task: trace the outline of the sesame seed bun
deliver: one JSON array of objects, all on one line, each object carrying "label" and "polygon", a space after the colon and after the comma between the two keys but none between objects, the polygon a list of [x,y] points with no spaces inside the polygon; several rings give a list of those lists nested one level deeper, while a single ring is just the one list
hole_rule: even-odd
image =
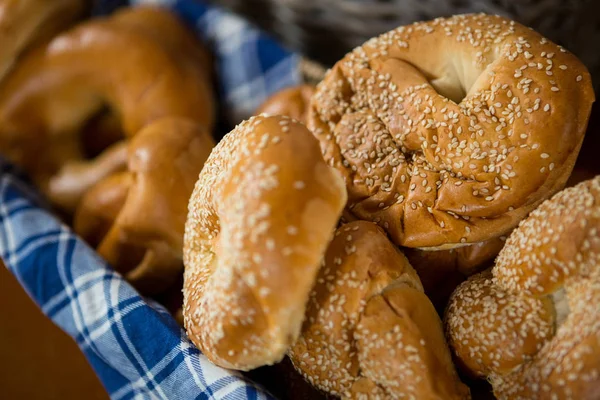
[{"label": "sesame seed bun", "polygon": [[499,285],[512,292],[538,296],[553,293],[562,287],[568,279],[574,276],[586,276],[599,266],[600,258],[600,175],[595,178],[583,182],[574,187],[563,190],[530,214],[509,237],[505,247],[499,254],[494,271]]},{"label": "sesame seed bun", "polygon": [[[501,399],[546,399],[597,400],[600,392],[600,275],[597,269],[593,276],[577,280],[567,286],[566,299],[560,299],[560,295],[554,296],[557,312],[562,311],[558,322],[555,336],[531,360],[507,375],[491,375],[490,379],[497,397]],[[565,310],[559,310],[562,302]]]},{"label": "sesame seed bun", "polygon": [[506,233],[545,199],[563,188],[576,160],[586,128],[594,95],[588,70],[576,57],[532,30],[501,17],[473,13],[400,27],[370,40],[347,55],[330,70],[312,97],[307,125],[319,140],[326,160],[344,174],[349,195],[348,208],[357,218],[376,222],[386,230],[396,244],[407,247],[445,249],[488,240]]},{"label": "sesame seed bun", "polygon": [[364,221],[356,221],[340,227],[326,254],[324,263],[311,294],[301,336],[291,349],[289,355],[296,368],[316,387],[329,393],[344,398],[368,398],[469,399],[469,389],[458,380],[443,333],[441,322],[433,306],[424,293],[418,277],[406,258],[390,241],[377,225]]},{"label": "sesame seed bun", "polygon": [[462,365],[475,375],[486,376],[493,386],[495,395],[501,399],[597,399],[600,389],[600,176],[558,193],[545,202],[514,230],[497,259],[491,274],[476,276],[460,286],[452,296],[446,317],[446,330],[450,344]]},{"label": "sesame seed bun", "polygon": [[554,332],[554,312],[550,299],[541,299],[509,294],[493,283],[493,278],[490,270],[474,276],[459,286],[453,294],[449,303],[445,320],[448,340],[450,344],[465,370],[474,376],[485,377],[493,373],[506,373],[521,365],[537,353]]},{"label": "sesame seed bun", "polygon": [[222,367],[246,370],[280,361],[299,335],[307,301],[324,254],[346,202],[346,190],[338,171],[327,166],[322,158],[317,141],[305,127],[287,117],[256,116],[239,125],[219,142],[205,164],[190,200],[184,240],[184,322],[189,337],[211,361]]}]

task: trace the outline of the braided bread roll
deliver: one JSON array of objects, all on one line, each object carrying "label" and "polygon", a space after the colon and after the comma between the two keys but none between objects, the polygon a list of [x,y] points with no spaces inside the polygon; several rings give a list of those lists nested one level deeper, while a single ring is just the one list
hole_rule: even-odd
[{"label": "braided bread roll", "polygon": [[354,398],[376,399],[395,398],[436,399],[470,399],[469,390],[458,378],[443,333],[441,322],[432,304],[424,293],[419,278],[402,253],[398,251],[376,224],[359,220],[345,225],[338,229],[328,249],[315,286],[312,291],[301,336],[291,349],[289,355],[296,368],[315,386],[327,392],[345,399]]},{"label": "braided bread roll", "polygon": [[304,126],[284,116],[256,116],[242,123],[224,137],[213,150],[203,169],[190,200],[184,240],[184,323],[189,337],[211,361],[222,367],[247,370],[280,361],[299,335],[309,293],[314,283],[324,253],[346,202],[346,191],[339,173],[326,165],[320,154],[318,142]]},{"label": "braided bread roll", "polygon": [[575,56],[526,27],[501,17],[480,14],[456,16],[401,27],[370,40],[347,55],[328,72],[312,98],[307,125],[319,140],[325,159],[343,173],[349,193],[348,210],[358,218],[375,222],[384,228],[396,244],[408,247],[444,249],[488,240],[506,233],[545,199],[563,188],[576,160],[583,138],[594,97],[589,72]]},{"label": "braided bread roll", "polygon": [[473,277],[459,287],[452,297],[446,314],[446,329],[449,341],[457,357],[468,372],[475,376],[486,377],[492,384],[496,396],[501,399],[597,399],[600,388],[600,176],[559,193],[536,209],[511,235],[497,259],[493,270]]}]

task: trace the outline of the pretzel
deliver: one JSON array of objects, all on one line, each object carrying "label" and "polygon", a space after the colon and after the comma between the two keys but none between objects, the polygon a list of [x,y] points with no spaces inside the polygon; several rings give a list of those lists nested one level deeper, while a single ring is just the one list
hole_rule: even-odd
[{"label": "pretzel", "polygon": [[188,201],[199,173],[214,144],[209,134],[195,122],[176,118],[162,118],[148,125],[129,141],[127,148],[127,165],[125,170],[112,174],[101,180],[85,193],[75,213],[74,222],[75,231],[97,249],[98,253],[129,280],[136,288],[145,294],[152,294],[160,292],[169,286],[182,271],[182,259],[183,237]]},{"label": "pretzel", "polygon": [[506,233],[546,198],[563,188],[580,149],[594,97],[589,72],[575,56],[526,27],[500,16],[464,15],[401,27],[370,40],[350,53],[335,65],[317,87],[310,106],[308,126],[319,140],[326,160],[344,174],[349,194],[348,208],[357,218],[376,222],[386,230],[396,244],[408,247],[444,249],[488,240]]},{"label": "pretzel", "polygon": [[190,200],[184,240],[184,322],[188,336],[211,361],[222,367],[245,370],[280,361],[299,335],[308,296],[314,282],[324,253],[346,202],[345,186],[337,171],[327,166],[320,155],[318,143],[304,126],[284,116],[257,116],[245,121],[224,137],[214,149],[203,169]]},{"label": "pretzel", "polygon": [[0,5],[0,80],[2,80],[17,60],[26,50],[40,42],[46,40],[75,22],[85,11],[89,2],[85,0],[1,0]]},{"label": "pretzel", "polygon": [[424,293],[419,278],[402,253],[397,250],[378,226],[370,222],[356,221],[339,228],[327,251],[316,285],[311,293],[307,312],[301,336],[291,349],[289,355],[296,368],[314,385],[322,390],[345,399],[352,398],[376,399],[391,398],[440,399],[470,399],[468,388],[460,382],[451,360],[450,353],[444,338],[441,322],[433,306]]},{"label": "pretzel", "polygon": [[460,286],[451,298],[446,317],[446,329],[449,341],[458,359],[473,376],[486,377],[492,384],[496,396],[501,399],[596,399],[600,389],[600,176],[559,193],[531,213],[509,237],[492,270],[474,277]]},{"label": "pretzel", "polygon": [[314,85],[303,84],[297,86],[289,87],[277,92],[268,98],[259,108],[255,114],[283,115],[288,116],[306,125],[307,115],[310,99],[314,92]]},{"label": "pretzel", "polygon": [[106,106],[119,115],[125,139],[129,139],[150,123],[164,117],[176,117],[192,120],[210,130],[213,123],[213,102],[201,48],[177,19],[165,10],[137,7],[120,12],[107,19],[97,19],[86,22],[56,37],[47,44],[29,53],[20,61],[19,66],[7,79],[0,93],[0,150],[16,163],[24,167],[54,204],[67,211],[73,211],[82,194],[100,179],[124,168],[124,157],[111,158],[111,163],[100,159],[87,160],[82,153],[79,133],[83,124]]}]

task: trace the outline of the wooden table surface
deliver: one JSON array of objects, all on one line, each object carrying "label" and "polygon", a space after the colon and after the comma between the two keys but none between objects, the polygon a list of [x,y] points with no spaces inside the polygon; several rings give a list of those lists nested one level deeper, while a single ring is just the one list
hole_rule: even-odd
[{"label": "wooden table surface", "polygon": [[76,399],[105,400],[108,396],[85,358],[73,340],[46,318],[23,290],[11,273],[0,262],[0,398],[15,400],[46,400],[59,399],[63,400]]}]

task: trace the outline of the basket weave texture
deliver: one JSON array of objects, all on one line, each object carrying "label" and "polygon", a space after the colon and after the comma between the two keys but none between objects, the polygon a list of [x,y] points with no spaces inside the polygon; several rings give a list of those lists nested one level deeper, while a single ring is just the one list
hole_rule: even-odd
[{"label": "basket weave texture", "polygon": [[226,7],[251,20],[289,47],[326,66],[331,66],[347,52],[372,37],[401,25],[457,14],[475,12],[504,15],[536,30],[576,54],[588,67],[592,73],[597,89],[600,78],[600,1],[596,0],[211,0],[216,4]]}]

